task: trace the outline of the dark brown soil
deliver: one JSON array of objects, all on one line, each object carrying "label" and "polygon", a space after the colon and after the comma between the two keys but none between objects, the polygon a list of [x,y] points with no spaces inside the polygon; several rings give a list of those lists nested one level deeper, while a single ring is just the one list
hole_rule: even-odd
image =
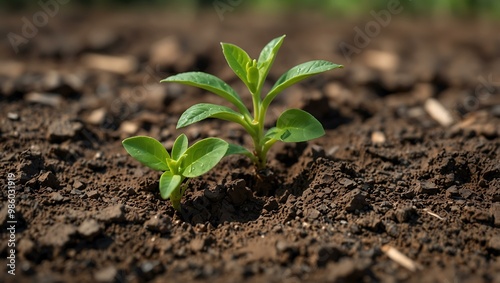
[{"label": "dark brown soil", "polygon": [[[101,14],[81,15],[62,11],[14,54],[10,44],[0,45],[0,129],[1,209],[0,282],[500,282],[500,126],[500,41],[497,23],[449,20],[429,21],[393,17],[392,22],[347,61],[338,45],[342,42],[355,46],[355,27],[363,28],[371,19],[357,21],[335,20],[315,15],[270,17],[227,13],[221,22],[214,11],[192,16],[171,13]],[[273,83],[283,71],[296,64],[313,59],[324,59],[345,65],[345,69],[336,70],[303,82],[280,96],[269,113],[269,126],[283,109],[296,106],[314,114],[328,130],[326,136],[309,143],[278,145],[272,150],[267,175],[257,174],[247,159],[236,157],[227,158],[205,176],[189,180],[182,213],[176,213],[168,202],[158,197],[158,173],[145,168],[126,154],[120,140],[133,135],[150,135],[162,141],[168,149],[179,132],[186,132],[190,141],[216,135],[237,143],[251,144],[240,127],[212,119],[181,131],[174,128],[182,111],[196,102],[221,102],[217,97],[192,88],[157,83],[162,78],[178,72],[198,70],[216,74],[242,91],[242,86],[225,65],[218,42],[223,41],[238,44],[255,57],[266,42],[282,34],[288,35],[268,80]],[[8,173],[15,175],[15,276],[8,274],[9,238]],[[426,107],[434,98],[450,112],[453,122],[445,127],[432,117]],[[23,14],[2,18],[1,31],[21,33]],[[410,259],[410,267],[391,257],[391,250],[396,250]],[[122,63],[93,55],[102,54],[118,57]]]}]

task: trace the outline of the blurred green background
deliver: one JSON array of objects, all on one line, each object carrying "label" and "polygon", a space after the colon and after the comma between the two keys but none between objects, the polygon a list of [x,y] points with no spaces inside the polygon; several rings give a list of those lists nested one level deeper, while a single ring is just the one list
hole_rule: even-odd
[{"label": "blurred green background", "polygon": [[91,8],[125,8],[134,7],[151,8],[178,6],[194,10],[205,9],[213,9],[214,5],[228,5],[227,7],[245,6],[254,9],[261,9],[269,11],[318,10],[331,14],[342,16],[353,16],[362,15],[371,10],[378,10],[386,8],[391,1],[395,1],[405,5],[404,13],[413,15],[428,16],[433,16],[446,15],[464,17],[483,17],[500,18],[500,0],[494,0],[383,0],[362,1],[358,0],[351,1],[329,0],[217,0],[152,0],[148,1],[130,0],[41,0],[37,1],[27,0],[0,0],[0,7],[4,10],[13,10],[36,9],[39,2],[58,1]]}]

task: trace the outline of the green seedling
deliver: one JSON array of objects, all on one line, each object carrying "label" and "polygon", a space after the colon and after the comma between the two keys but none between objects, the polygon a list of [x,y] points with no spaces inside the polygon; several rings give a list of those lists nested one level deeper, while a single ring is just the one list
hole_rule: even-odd
[{"label": "green seedling", "polygon": [[228,143],[218,138],[207,138],[199,141],[188,148],[188,138],[182,133],[175,141],[170,155],[160,142],[153,138],[145,136],[137,136],[125,139],[122,143],[126,151],[134,158],[146,166],[152,169],[165,172],[160,176],[159,186],[160,194],[163,199],[170,199],[173,207],[180,212],[180,201],[187,187],[183,183],[184,179],[200,176],[212,169],[226,154],[228,150]]},{"label": "green seedling", "polygon": [[216,118],[233,122],[240,124],[252,138],[254,145],[253,152],[239,145],[230,144],[228,154],[241,154],[249,157],[259,170],[265,168],[267,161],[267,154],[269,150],[277,141],[290,142],[302,142],[317,138],[326,134],[320,122],[310,114],[300,109],[289,109],[283,112],[278,118],[275,126],[265,131],[264,122],[268,108],[277,95],[287,88],[311,76],[330,70],[343,67],[344,66],[321,60],[310,61],[296,66],[284,73],[263,97],[262,92],[264,83],[279,49],[283,42],[285,35],[270,41],[262,50],[258,59],[253,59],[242,49],[235,45],[227,43],[221,43],[224,56],[229,66],[247,87],[252,97],[253,103],[253,113],[247,108],[235,90],[222,80],[210,74],[202,72],[187,72],[168,77],[160,82],[173,82],[197,87],[213,93],[223,98],[232,104],[235,109],[219,105],[204,103],[194,105],[186,110],[181,116],[176,127],[181,128],[208,118]]}]

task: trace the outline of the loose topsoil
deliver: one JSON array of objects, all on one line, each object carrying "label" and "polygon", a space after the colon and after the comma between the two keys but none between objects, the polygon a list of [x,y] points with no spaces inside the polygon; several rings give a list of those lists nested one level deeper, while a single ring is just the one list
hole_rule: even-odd
[{"label": "loose topsoil", "polygon": [[[15,52],[7,40],[0,45],[0,133],[1,207],[0,282],[500,282],[500,165],[499,161],[500,107],[500,41],[497,24],[478,20],[425,20],[393,15],[390,22],[360,39],[359,30],[364,31],[373,18],[358,21],[338,20],[316,15],[269,16],[226,11],[222,22],[215,11],[190,15],[179,13],[78,13],[62,10]],[[268,171],[257,173],[245,157],[229,156],[206,175],[188,181],[181,214],[158,195],[159,173],[144,167],[125,153],[120,140],[135,135],[148,135],[161,140],[168,149],[177,135],[185,132],[191,142],[212,135],[251,147],[249,138],[240,127],[212,119],[180,130],[174,129],[181,112],[198,102],[224,103],[216,96],[196,89],[173,84],[159,84],[160,79],[179,72],[198,70],[215,74],[234,86],[251,106],[251,101],[236,77],[227,67],[220,50],[220,41],[238,44],[254,58],[269,39],[288,34],[269,77],[268,89],[284,71],[296,64],[315,59],[329,60],[346,66],[305,81],[281,94],[269,111],[268,126],[287,108],[300,108],[312,113],[326,128],[326,136],[307,143],[277,144],[270,152]],[[22,35],[22,14],[3,17],[2,34],[12,32]],[[10,233],[11,221],[7,204],[9,172],[15,184],[15,233]],[[8,273],[10,267],[12,251],[15,255],[15,276]],[[346,44],[355,49],[345,58]],[[398,251],[404,259],[393,256]]]}]

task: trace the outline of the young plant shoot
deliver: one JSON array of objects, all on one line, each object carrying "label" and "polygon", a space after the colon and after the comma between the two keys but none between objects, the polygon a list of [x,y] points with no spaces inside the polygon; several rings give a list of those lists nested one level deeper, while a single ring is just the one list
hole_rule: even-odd
[{"label": "young plant shoot", "polygon": [[173,207],[180,212],[180,201],[186,189],[182,184],[185,179],[199,176],[207,172],[211,169],[225,156],[228,149],[228,143],[223,140],[216,138],[207,138],[199,141],[188,148],[188,138],[182,133],[175,141],[170,155],[160,142],[153,138],[145,136],[137,136],[125,139],[122,143],[125,149],[131,156],[144,165],[152,169],[165,172],[160,176],[159,186],[160,194],[163,199],[170,199]]},{"label": "young plant shoot", "polygon": [[265,168],[267,161],[267,154],[269,150],[277,141],[290,142],[302,142],[321,137],[325,132],[320,122],[310,114],[300,109],[289,109],[283,112],[277,120],[276,126],[265,131],[264,124],[267,111],[271,103],[277,95],[290,86],[299,82],[311,76],[330,70],[343,67],[344,66],[321,60],[311,61],[295,66],[283,74],[263,97],[262,90],[267,76],[286,35],[284,35],[270,41],[262,50],[258,59],[253,59],[242,49],[235,45],[227,43],[221,43],[224,56],[229,66],[247,87],[252,97],[253,103],[253,113],[248,109],[234,89],[217,77],[203,72],[187,72],[168,77],[160,82],[173,82],[197,87],[213,93],[225,99],[233,105],[235,109],[219,105],[204,103],[193,105],[182,114],[176,128],[181,128],[208,118],[216,118],[233,122],[240,124],[252,138],[254,145],[253,152],[239,145],[229,144],[228,154],[243,154],[251,159],[258,169]]}]

